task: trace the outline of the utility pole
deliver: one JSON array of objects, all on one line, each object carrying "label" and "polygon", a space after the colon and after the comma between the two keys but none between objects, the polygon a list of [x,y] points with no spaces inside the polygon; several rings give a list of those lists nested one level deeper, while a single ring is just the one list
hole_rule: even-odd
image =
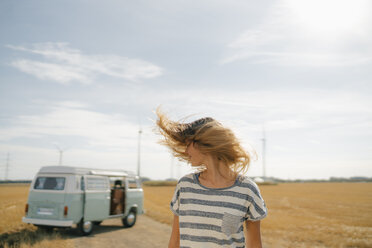
[{"label": "utility pole", "polygon": [[138,133],[138,151],[137,166],[137,174],[139,178],[140,176],[140,154],[141,142],[141,138],[142,130],[140,126]]},{"label": "utility pole", "polygon": [[177,178],[180,178],[181,174],[180,176],[180,171],[181,165],[179,161],[177,163]]},{"label": "utility pole", "polygon": [[173,174],[174,168],[174,158],[172,154],[171,155],[171,166],[170,170],[171,168],[170,173],[170,179],[173,179],[173,176],[174,172]]}]

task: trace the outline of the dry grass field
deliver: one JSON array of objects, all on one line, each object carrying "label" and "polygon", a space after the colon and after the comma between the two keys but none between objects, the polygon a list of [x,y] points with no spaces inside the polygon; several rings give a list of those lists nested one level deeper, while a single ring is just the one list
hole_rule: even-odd
[{"label": "dry grass field", "polygon": [[[372,247],[372,183],[288,183],[275,185],[261,185],[260,189],[269,210],[268,217],[262,221],[262,234],[265,247],[292,247],[296,248],[303,247]],[[173,218],[172,213],[169,209],[169,202],[173,194],[174,186],[166,187],[144,187],[146,214],[159,221],[170,224]]]},{"label": "dry grass field", "polygon": [[[372,247],[372,183],[292,183],[294,184],[264,185],[259,187],[269,209],[269,216],[262,221],[262,231],[264,246],[268,248],[293,247],[297,248],[302,247]],[[65,237],[59,232],[46,233],[32,226],[22,223],[21,219],[24,215],[24,206],[27,200],[28,185],[0,185],[0,247],[74,247],[72,241]],[[170,224],[173,218],[172,213],[169,209],[169,202],[173,194],[174,186],[144,186],[146,214],[158,221]]]},{"label": "dry grass field", "polygon": [[27,201],[29,185],[15,185],[10,184],[6,185],[0,185],[0,247],[18,247],[22,248],[29,247],[40,247],[51,248],[70,247],[71,241],[62,238],[58,232],[46,233],[42,230],[37,230],[37,228],[30,225],[24,224],[21,220],[24,215],[25,205]]}]

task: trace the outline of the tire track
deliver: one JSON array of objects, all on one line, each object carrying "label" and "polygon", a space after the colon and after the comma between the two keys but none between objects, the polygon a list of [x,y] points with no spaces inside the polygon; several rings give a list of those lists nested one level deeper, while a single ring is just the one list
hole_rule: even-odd
[{"label": "tire track", "polygon": [[137,222],[132,228],[125,228],[123,227],[120,219],[104,220],[100,226],[95,226],[93,232],[90,236],[78,237],[74,238],[75,247],[87,247],[91,248],[112,247],[135,248],[149,248],[147,247],[160,248],[167,247],[171,231],[171,226],[156,221],[145,215],[137,216]]}]

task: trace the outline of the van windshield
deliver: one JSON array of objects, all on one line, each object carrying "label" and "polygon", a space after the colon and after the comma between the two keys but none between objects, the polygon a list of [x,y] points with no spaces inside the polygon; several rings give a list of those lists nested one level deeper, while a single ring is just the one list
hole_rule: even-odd
[{"label": "van windshield", "polygon": [[34,187],[34,189],[45,190],[64,190],[65,182],[65,178],[63,177],[38,177],[36,180]]}]

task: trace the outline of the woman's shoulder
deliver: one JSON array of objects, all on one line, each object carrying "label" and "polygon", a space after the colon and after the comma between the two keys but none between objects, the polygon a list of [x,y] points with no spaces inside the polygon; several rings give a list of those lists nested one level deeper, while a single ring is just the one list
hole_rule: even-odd
[{"label": "woman's shoulder", "polygon": [[248,188],[255,192],[256,193],[260,192],[259,191],[258,185],[249,177],[245,175],[239,175],[239,179],[240,183],[239,186],[244,188]]},{"label": "woman's shoulder", "polygon": [[256,184],[251,178],[245,175],[239,174],[239,176],[238,176],[240,181],[244,183],[252,184]]},{"label": "woman's shoulder", "polygon": [[195,177],[196,173],[190,173],[188,174],[187,174],[183,176],[178,180],[178,184],[180,184],[186,182],[194,183],[195,181]]}]

